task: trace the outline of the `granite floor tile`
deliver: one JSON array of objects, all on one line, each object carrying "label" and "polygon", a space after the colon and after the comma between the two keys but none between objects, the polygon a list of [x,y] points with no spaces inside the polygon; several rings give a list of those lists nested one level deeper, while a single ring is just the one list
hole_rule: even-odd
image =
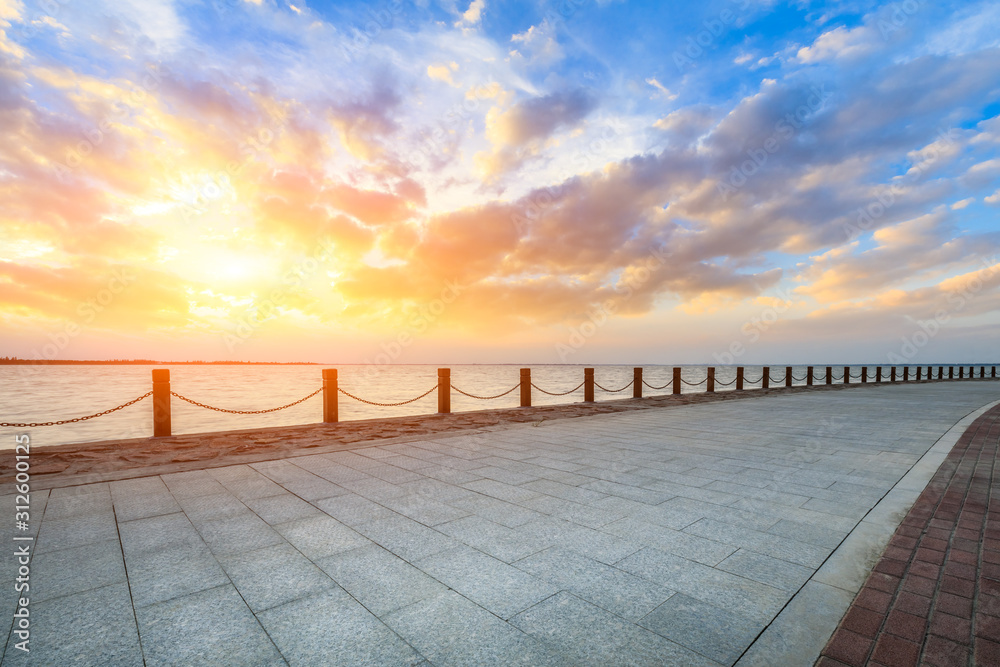
[{"label": "granite floor tile", "polygon": [[376,616],[381,616],[418,601],[438,594],[446,590],[445,586],[398,556],[374,544],[372,544],[318,560],[317,564],[329,577],[349,593]]},{"label": "granite floor tile", "polygon": [[479,667],[507,667],[511,666],[544,667],[567,664],[552,654],[536,640],[453,591],[447,592],[399,610],[385,617],[385,623],[436,666],[443,667],[475,665]]},{"label": "granite floor tile", "polygon": [[510,622],[574,665],[599,665],[668,667],[717,667],[719,663],[707,659],[644,628],[640,627],[566,592],[561,592],[513,618]]},{"label": "granite floor tile", "polygon": [[556,593],[559,589],[519,568],[514,567],[470,547],[464,546],[440,553],[415,562],[415,566],[490,612],[505,620],[536,603]]},{"label": "granite floor tile", "polygon": [[227,584],[218,587],[194,593],[136,610],[143,651],[147,664],[164,665],[246,665],[265,666],[286,664],[268,635],[234,588]]}]

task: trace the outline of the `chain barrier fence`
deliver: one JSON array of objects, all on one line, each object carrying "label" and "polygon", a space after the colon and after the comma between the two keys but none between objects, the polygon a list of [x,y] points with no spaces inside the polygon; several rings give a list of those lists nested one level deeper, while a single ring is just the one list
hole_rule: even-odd
[{"label": "chain barrier fence", "polygon": [[[747,384],[770,388],[763,383],[797,382],[808,381],[827,385],[859,379],[861,385],[872,383],[866,366],[858,376],[851,373],[851,367],[844,367],[844,373],[835,376],[832,366],[827,366],[825,375],[815,375],[811,366],[801,379],[792,373],[792,367],[786,367],[786,375],[776,380],[770,376],[770,367],[761,367],[765,372],[756,380],[744,378],[744,367],[736,367],[736,378],[726,382],[715,380],[715,367],[708,367],[708,377],[695,383],[682,378],[680,367],[673,367],[673,379],[660,386],[654,386],[642,378],[642,367],[635,367],[633,380],[619,389],[608,389],[596,381],[593,368],[585,368],[584,381],[568,391],[556,392],[545,389],[531,381],[530,369],[521,369],[521,381],[504,392],[487,396],[465,391],[450,383],[450,369],[439,369],[437,383],[425,392],[411,399],[395,402],[382,402],[366,399],[339,387],[337,369],[323,369],[323,386],[296,401],[274,408],[251,410],[239,410],[217,407],[186,397],[170,389],[169,369],[153,369],[153,390],[121,405],[94,414],[70,419],[34,422],[0,422],[0,427],[29,428],[64,425],[93,419],[113,413],[152,397],[154,437],[171,436],[170,396],[201,408],[236,415],[267,414],[290,408],[321,394],[323,402],[323,423],[339,422],[338,398],[340,394],[366,405],[390,408],[412,404],[438,391],[438,414],[450,413],[450,390],[470,399],[487,401],[503,398],[520,389],[520,407],[531,407],[531,389],[552,397],[563,397],[584,389],[584,402],[594,402],[594,388],[613,395],[633,387],[633,398],[642,398],[643,386],[659,392],[673,386],[673,394],[680,394],[683,385],[697,387],[710,383],[704,393],[714,393],[715,386],[726,387],[736,384],[735,392],[742,391]],[[875,383],[944,381],[970,379],[997,379],[996,366],[978,366],[968,367],[968,375],[965,366],[938,366],[935,378],[934,367],[916,367],[916,377],[910,375],[910,367],[904,365],[901,379],[897,379],[896,367],[890,367],[889,378],[883,378],[882,367],[876,367]]]}]

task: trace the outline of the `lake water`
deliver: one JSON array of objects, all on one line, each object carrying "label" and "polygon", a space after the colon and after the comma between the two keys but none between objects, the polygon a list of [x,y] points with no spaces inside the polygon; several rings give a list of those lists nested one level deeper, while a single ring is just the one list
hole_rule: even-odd
[{"label": "lake water", "polygon": [[[56,421],[97,413],[133,399],[151,390],[151,366],[139,365],[0,365],[0,422],[33,422]],[[226,409],[249,410],[274,408],[297,400],[322,387],[321,366],[239,365],[164,365],[171,370],[171,390],[197,401]],[[28,428],[0,427],[0,449],[13,449],[15,433],[30,433],[32,445],[41,446],[124,438],[136,438],[152,436],[152,399],[148,398],[125,409],[95,419],[66,425]],[[429,365],[338,366],[340,388],[364,399],[386,403],[410,400],[437,385],[437,367]],[[172,397],[172,427],[174,435],[250,428],[307,424],[322,422],[322,393],[292,408],[264,415],[234,415],[200,408]],[[479,396],[491,396],[509,389],[520,382],[518,365],[461,365],[450,367],[453,386]],[[375,407],[339,395],[340,421],[434,413],[437,409],[437,391],[416,402],[400,407]],[[532,383],[551,392],[566,392],[583,382],[584,366],[562,365],[532,366]],[[452,412],[519,406],[518,390],[502,398],[487,401],[470,399],[452,390]],[[595,366],[595,382],[610,390],[619,389],[633,380],[633,366]],[[672,366],[644,366],[644,382],[659,387],[672,380]],[[583,401],[583,388],[567,396],[555,397],[532,390],[533,405],[562,404]],[[716,368],[717,391],[733,391],[734,385],[718,386],[735,380],[735,366]],[[706,366],[683,366],[682,376],[686,382],[697,383],[706,380]],[[631,388],[615,394],[595,389],[596,401],[631,397]],[[771,367],[772,386],[784,383],[784,367]],[[746,379],[757,381],[761,376],[761,366],[746,366]],[[794,366],[795,385],[805,384],[806,366]],[[683,393],[705,392],[705,384],[693,387],[683,384]],[[644,396],[669,393],[672,388],[656,391],[644,386]],[[826,368],[816,367],[817,384]],[[835,377],[843,373],[843,366],[833,368]],[[869,380],[874,379],[874,367],[869,367]],[[861,367],[852,367],[852,374],[859,375]]]}]

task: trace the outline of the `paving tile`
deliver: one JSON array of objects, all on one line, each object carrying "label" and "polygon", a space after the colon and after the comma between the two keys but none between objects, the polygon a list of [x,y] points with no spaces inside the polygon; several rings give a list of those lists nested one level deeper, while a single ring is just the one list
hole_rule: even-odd
[{"label": "paving tile", "polygon": [[[519,504],[515,504],[479,494],[455,499],[447,502],[452,506],[471,513],[495,523],[511,528],[518,527],[542,517],[540,513]],[[527,500],[533,500],[543,496],[537,495]]]},{"label": "paving tile", "polygon": [[[332,579],[291,545],[283,543],[256,550],[219,558],[219,562],[229,579],[251,609],[255,613],[299,599],[335,589],[337,585]],[[344,593],[345,600],[350,598]]]},{"label": "paving tile", "polygon": [[321,558],[371,544],[368,540],[351,528],[328,516],[319,515],[300,519],[277,525],[273,528],[288,542],[309,559],[315,561]]},{"label": "paving tile", "polygon": [[35,554],[81,546],[111,540],[118,540],[117,524],[113,513],[106,512],[53,520],[45,520],[41,522],[34,550]]},{"label": "paving tile", "polygon": [[416,566],[433,577],[485,609],[505,620],[536,603],[556,593],[559,589],[525,572],[523,568],[514,567],[470,547],[464,546],[440,553],[415,562]]},{"label": "paving tile", "polygon": [[397,513],[415,520],[427,526],[432,526],[468,516],[469,512],[423,496],[411,494],[383,500],[382,504]]},{"label": "paving tile", "polygon": [[388,615],[383,621],[437,667],[477,665],[484,667],[492,666],[503,667],[514,665],[529,667],[563,664],[562,660],[552,654],[539,642],[453,591],[448,591],[433,598],[421,601]]},{"label": "paving tile", "polygon": [[304,479],[292,480],[282,483],[281,487],[291,493],[307,501],[316,501],[344,495],[350,492],[334,483],[316,476],[314,479]]},{"label": "paving tile", "polygon": [[346,603],[336,594],[325,593],[313,597],[295,601],[259,614],[259,620],[290,665],[368,665],[417,666],[424,663],[424,658],[357,602]]},{"label": "paving tile", "polygon": [[436,526],[435,529],[456,540],[508,563],[524,557],[548,547],[547,541],[536,535],[530,535],[521,530],[508,528],[479,517],[468,517]]},{"label": "paving tile", "polygon": [[281,543],[283,539],[280,533],[257,516],[250,512],[218,520],[208,521],[197,525],[197,529],[206,543],[214,554],[221,556],[251,551]]},{"label": "paving tile", "polygon": [[790,596],[788,592],[663,552],[651,547],[647,547],[615,564],[619,568],[665,587],[733,612],[765,622],[771,620],[784,605]]},{"label": "paving tile", "polygon": [[628,622],[567,592],[561,592],[513,618],[511,623],[537,639],[554,652],[566,657],[570,665],[620,665],[636,666],[717,667],[718,663],[707,659],[644,628]]},{"label": "paving tile", "polygon": [[599,528],[609,523],[622,518],[622,514],[571,501],[556,497],[544,495],[521,502],[523,506],[545,515],[558,518],[591,528]]},{"label": "paving tile", "polygon": [[187,497],[225,493],[226,489],[213,477],[206,470],[185,472],[161,475],[160,477],[171,493],[178,500]]},{"label": "paving tile", "polygon": [[837,531],[828,527],[811,525],[786,519],[782,519],[766,530],[766,532],[772,534],[806,543],[828,548],[835,549],[844,539],[846,532]]},{"label": "paving tile", "polygon": [[322,512],[313,505],[298,497],[289,493],[282,491],[280,495],[275,495],[245,500],[246,506],[268,524],[274,525],[294,520],[320,515]]},{"label": "paving tile", "polygon": [[813,545],[755,530],[709,519],[704,519],[685,528],[684,532],[720,542],[734,545],[800,565],[815,569],[819,567],[830,554],[831,549]]},{"label": "paving tile", "polygon": [[126,575],[120,543],[117,538],[92,544],[36,554],[31,559],[30,599],[33,603],[66,596],[126,581]]},{"label": "paving tile", "polygon": [[530,537],[532,545],[559,546],[608,564],[612,564],[644,547],[642,542],[630,536],[611,535],[607,532],[595,530],[556,518],[545,518],[516,529],[517,533]]},{"label": "paving tile", "polygon": [[178,503],[189,520],[196,525],[206,522],[221,520],[242,515],[248,516],[250,512],[245,504],[232,494],[225,490],[225,492],[194,496],[183,496],[178,499]]},{"label": "paving tile", "polygon": [[429,528],[408,518],[397,515],[396,518],[383,519],[358,525],[355,529],[370,540],[409,562],[458,546],[458,542],[435,529]]},{"label": "paving tile", "polygon": [[638,541],[676,555],[708,565],[714,566],[736,551],[737,547],[683,532],[651,524],[632,518],[625,518],[602,527],[601,531]]},{"label": "paving tile", "polygon": [[639,621],[640,625],[697,653],[725,665],[733,665],[762,630],[759,622],[678,593],[667,600]]},{"label": "paving tile", "polygon": [[105,486],[103,491],[84,495],[67,496],[50,498],[45,509],[45,518],[48,520],[65,519],[73,517],[80,517],[95,514],[106,514],[112,511],[112,502],[110,493]]},{"label": "paving tile", "polygon": [[144,664],[127,584],[123,582],[48,601],[33,599],[30,608],[30,654],[15,648],[16,639],[9,642],[3,661],[3,665],[50,665],[86,667],[92,665],[115,667],[140,666]]},{"label": "paving tile", "polygon": [[529,573],[577,596],[595,605],[631,621],[637,621],[673,595],[674,591],[634,576],[621,570],[571,551],[554,547],[515,562],[514,567]]},{"label": "paving tile", "polygon": [[741,549],[716,565],[719,569],[781,589],[792,592],[796,591],[814,574],[812,569],[748,550]]},{"label": "paving tile", "polygon": [[229,579],[205,543],[195,544],[183,544],[155,551],[147,551],[130,554],[126,552],[125,562],[134,605],[139,608],[229,583]]},{"label": "paving tile", "polygon": [[672,498],[672,494],[659,492],[644,488],[603,480],[597,480],[584,484],[582,488],[604,494],[623,498],[652,505],[657,505]]},{"label": "paving tile", "polygon": [[538,492],[525,488],[520,487],[489,479],[481,479],[463,484],[463,488],[504,501],[515,503],[538,496]]},{"label": "paving tile", "polygon": [[379,617],[420,600],[436,595],[446,590],[445,586],[401,558],[377,545],[372,544],[318,560],[317,564],[327,575],[355,598],[370,611]]},{"label": "paving tile", "polygon": [[143,651],[147,664],[178,665],[218,665],[225,664],[282,665],[286,664],[267,634],[233,587],[227,584],[136,610]]},{"label": "paving tile", "polygon": [[398,514],[377,503],[352,493],[319,500],[313,503],[327,514],[348,526],[354,526],[376,520],[397,517]]}]

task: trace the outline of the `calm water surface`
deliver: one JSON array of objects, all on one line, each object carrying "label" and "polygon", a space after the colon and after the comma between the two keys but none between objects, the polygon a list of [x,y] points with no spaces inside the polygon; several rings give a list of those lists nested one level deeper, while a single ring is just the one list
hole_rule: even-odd
[{"label": "calm water surface", "polygon": [[[151,390],[151,366],[125,365],[27,366],[0,366],[0,422],[34,422],[55,421],[92,414],[120,405]],[[183,365],[171,367],[171,390],[202,403],[227,409],[250,410],[273,408],[299,399],[322,387],[321,366]],[[39,446],[114,439],[152,436],[152,400],[148,398],[125,409],[91,420],[68,425],[30,428],[0,428],[0,449],[13,449],[16,433],[30,433],[32,445]],[[387,403],[412,399],[437,385],[437,367],[429,365],[338,366],[340,388],[368,400]],[[200,408],[173,397],[171,405],[173,434],[185,434],[247,428],[309,424],[322,421],[322,393],[292,408],[264,415],[233,415]],[[510,389],[519,382],[519,366],[510,365],[451,366],[452,384],[465,392],[489,397]],[[341,421],[435,413],[438,395],[434,392],[417,402],[397,407],[373,407],[340,395],[340,417]],[[532,366],[532,383],[554,393],[568,391],[583,382],[583,365]],[[502,398],[486,401],[470,399],[452,390],[453,412],[519,406],[518,390]],[[596,366],[595,382],[610,390],[620,389],[632,380],[633,366]],[[562,404],[583,401],[583,388],[567,396],[554,397],[532,390],[533,405]],[[670,366],[644,366],[644,381],[658,388],[671,380]],[[683,379],[694,384],[706,380],[706,366],[684,366]],[[736,367],[717,367],[717,384],[735,380]],[[597,401],[631,397],[631,388],[616,394],[595,390]],[[746,366],[746,380],[759,381],[762,367]],[[784,367],[771,367],[772,384],[783,384]],[[795,385],[805,384],[806,366],[794,366]],[[683,393],[703,392],[706,385],[684,386]],[[655,391],[645,386],[644,396],[669,393],[671,388]],[[717,391],[733,391],[734,385],[717,387]],[[869,367],[869,377],[874,378],[874,367]],[[817,366],[816,377],[825,371]]]}]

